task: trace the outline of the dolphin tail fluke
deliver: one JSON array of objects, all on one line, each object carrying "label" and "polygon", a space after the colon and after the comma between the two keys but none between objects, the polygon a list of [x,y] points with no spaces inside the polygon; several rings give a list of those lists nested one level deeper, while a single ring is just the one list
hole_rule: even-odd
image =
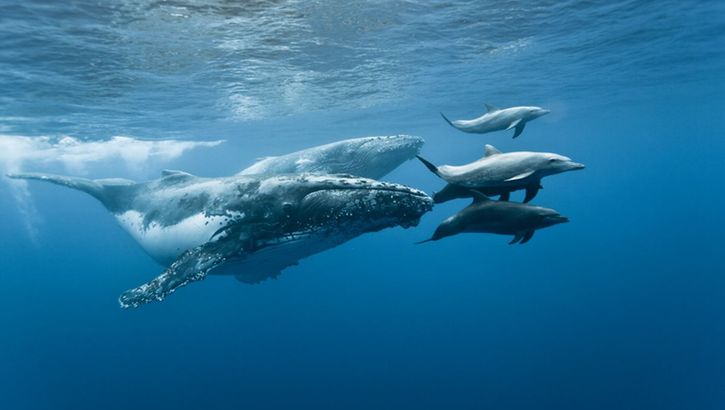
[{"label": "dolphin tail fluke", "polygon": [[11,173],[6,176],[13,179],[36,180],[45,181],[85,192],[99,200],[103,201],[103,186],[97,182],[86,178],[76,177],[70,177],[50,174],[36,173]]},{"label": "dolphin tail fluke", "polygon": [[433,173],[440,177],[441,176],[437,167],[429,161],[428,161],[419,155],[416,155],[417,158]]},{"label": "dolphin tail fluke", "polygon": [[441,111],[440,113],[441,117],[451,126],[455,128],[457,128]]}]

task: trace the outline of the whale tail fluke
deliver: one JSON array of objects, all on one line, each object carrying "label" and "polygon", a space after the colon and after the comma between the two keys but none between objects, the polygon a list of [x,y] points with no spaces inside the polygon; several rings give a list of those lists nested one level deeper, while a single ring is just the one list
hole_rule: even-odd
[{"label": "whale tail fluke", "polygon": [[455,128],[457,128],[441,111],[440,113],[441,117],[451,126]]},{"label": "whale tail fluke", "polygon": [[44,181],[78,190],[89,194],[103,203],[107,200],[105,188],[109,185],[127,185],[133,182],[125,180],[92,180],[87,178],[63,176],[59,175],[39,173],[10,173],[6,176],[12,179],[35,180]]}]

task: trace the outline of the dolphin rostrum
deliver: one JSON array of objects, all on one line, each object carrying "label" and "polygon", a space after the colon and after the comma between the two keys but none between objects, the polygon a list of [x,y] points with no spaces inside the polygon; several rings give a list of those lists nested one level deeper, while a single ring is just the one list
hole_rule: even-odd
[{"label": "dolphin rostrum", "polygon": [[238,175],[299,173],[348,174],[375,179],[385,176],[404,162],[415,157],[425,141],[421,137],[405,135],[390,136],[363,137],[344,140],[310,148],[284,155],[264,158],[251,166],[241,171]]},{"label": "dolphin rostrum", "polygon": [[421,215],[432,208],[432,200],[425,193],[405,186],[346,175],[297,174],[236,176],[220,178],[203,178],[179,171],[165,171],[161,178],[141,183],[121,179],[99,180],[32,173],[10,174],[10,178],[42,180],[80,190],[94,196],[112,213],[123,228],[158,262],[169,266],[160,276],[143,285],[125,292],[118,298],[122,308],[134,307],[156,300],[161,300],[186,283],[203,279],[209,274],[229,274],[246,283],[255,283],[278,275],[286,267],[297,264],[298,260],[331,248],[362,234],[396,226],[409,227],[417,225]]},{"label": "dolphin rostrum", "polygon": [[462,233],[490,233],[508,235],[515,235],[510,244],[518,243],[523,244],[530,240],[536,230],[562,223],[568,222],[568,218],[562,216],[554,210],[532,205],[503,201],[493,201],[475,190],[472,194],[474,198],[471,204],[459,212],[443,221],[436,229],[432,237],[419,243],[439,240],[446,237]]},{"label": "dolphin rostrum", "polygon": [[550,112],[549,110],[533,106],[522,106],[500,109],[488,104],[485,104],[487,111],[483,116],[470,120],[458,120],[450,121],[442,112],[440,116],[453,127],[461,131],[468,133],[476,133],[481,134],[490,132],[515,128],[513,138],[518,137],[523,131],[526,123],[544,115]]},{"label": "dolphin rostrum", "polygon": [[526,189],[525,203],[534,198],[541,187],[541,179],[547,176],[585,168],[583,164],[574,162],[569,158],[558,154],[541,152],[515,152],[503,153],[491,145],[486,144],[484,156],[478,160],[462,166],[452,166],[448,165],[436,166],[420,156],[417,157],[428,169],[448,183],[445,188],[433,196],[435,203],[441,203],[456,198],[471,197],[471,190],[475,190],[489,196],[500,195],[502,200],[508,200],[511,191]]}]

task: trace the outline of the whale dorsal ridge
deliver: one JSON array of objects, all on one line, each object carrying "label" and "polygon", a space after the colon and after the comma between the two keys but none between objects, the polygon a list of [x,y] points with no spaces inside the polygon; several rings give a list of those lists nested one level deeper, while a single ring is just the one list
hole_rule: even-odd
[{"label": "whale dorsal ridge", "polygon": [[178,176],[194,176],[184,171],[176,170],[165,169],[161,171],[161,175],[162,177],[173,176],[171,175]]},{"label": "whale dorsal ridge", "polygon": [[489,144],[486,144],[485,147],[485,157],[488,157],[494,155],[501,154],[502,152],[493,146]]},{"label": "whale dorsal ridge", "polygon": [[485,103],[484,106],[485,104],[486,111],[490,113],[490,112],[494,112],[499,110],[500,109],[490,104]]},{"label": "whale dorsal ridge", "polygon": [[186,172],[182,171],[174,170],[162,170],[162,180],[164,184],[174,184],[186,181],[195,178],[195,176]]}]

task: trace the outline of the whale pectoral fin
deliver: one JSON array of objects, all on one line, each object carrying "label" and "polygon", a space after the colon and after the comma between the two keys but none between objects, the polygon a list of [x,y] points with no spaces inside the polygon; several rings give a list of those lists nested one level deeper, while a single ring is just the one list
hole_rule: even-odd
[{"label": "whale pectoral fin", "polygon": [[523,132],[525,125],[525,121],[518,120],[521,121],[516,125],[515,130],[515,132],[512,138],[517,138]]},{"label": "whale pectoral fin", "polygon": [[122,308],[134,308],[153,301],[160,301],[180,287],[184,286],[191,282],[203,280],[209,271],[231,257],[240,254],[240,250],[226,250],[224,241],[209,242],[185,252],[174,261],[161,275],[141,286],[123,292],[118,299]]},{"label": "whale pectoral fin", "polygon": [[537,195],[539,190],[541,186],[538,184],[526,187],[526,192],[524,200],[524,204],[529,202]]},{"label": "whale pectoral fin", "polygon": [[532,175],[534,172],[532,169],[531,171],[527,171],[520,174],[514,176],[505,180],[505,182],[508,182],[520,180],[528,177]]},{"label": "whale pectoral fin", "polygon": [[509,243],[509,245],[515,244],[516,243],[522,240],[523,236],[521,233],[516,233],[514,237]]},{"label": "whale pectoral fin", "polygon": [[535,230],[533,229],[531,229],[524,234],[523,239],[518,243],[520,244],[524,244],[528,242],[533,236],[535,232]]},{"label": "whale pectoral fin", "polygon": [[519,119],[512,121],[508,127],[504,130],[509,130],[516,127],[523,122],[522,119]]},{"label": "whale pectoral fin", "polygon": [[499,198],[500,201],[509,201],[510,197],[510,192],[505,192],[501,194]]}]

